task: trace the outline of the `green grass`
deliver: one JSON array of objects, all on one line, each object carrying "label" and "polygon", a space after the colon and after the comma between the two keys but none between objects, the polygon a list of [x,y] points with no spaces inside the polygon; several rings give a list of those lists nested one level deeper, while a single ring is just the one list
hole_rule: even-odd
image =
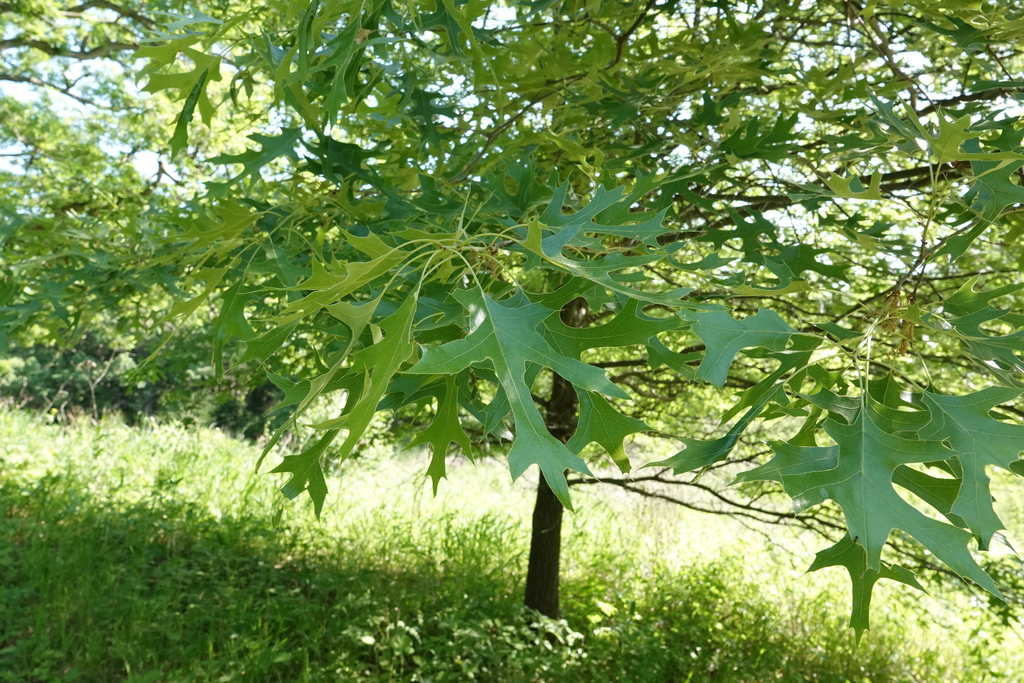
[{"label": "green grass", "polygon": [[[539,618],[520,606],[528,531],[530,487],[510,484],[500,466],[458,466],[436,500],[422,480],[422,458],[356,462],[330,481],[332,493],[322,524],[312,519],[306,502],[290,504],[276,526],[277,478],[251,475],[257,452],[216,432],[161,426],[132,431],[113,421],[94,427],[54,428],[27,414],[0,413],[0,682],[41,681],[691,681],[977,681],[993,670],[1008,672],[1013,659],[949,641],[937,649],[923,621],[909,619],[898,589],[883,602],[878,627],[856,648],[846,624],[848,596],[829,579],[809,581],[728,523],[599,494],[579,496],[579,516],[567,519],[562,623]],[[719,549],[701,545],[706,537],[731,540]]]}]

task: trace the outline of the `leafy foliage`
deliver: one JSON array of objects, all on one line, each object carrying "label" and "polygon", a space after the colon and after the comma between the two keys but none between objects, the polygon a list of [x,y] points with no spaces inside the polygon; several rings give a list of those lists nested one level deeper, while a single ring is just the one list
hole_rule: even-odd
[{"label": "leafy foliage", "polygon": [[[183,101],[171,139],[172,153],[204,126],[270,102],[248,149],[207,159],[225,169],[191,200],[153,212],[142,259],[112,238],[42,281],[39,256],[54,236],[29,229],[18,215],[1,231],[10,246],[0,298],[8,336],[44,324],[53,336],[72,335],[89,314],[151,288],[169,297],[161,324],[175,328],[203,306],[217,306],[216,360],[264,366],[299,421],[317,399],[335,399],[336,416],[314,425],[323,435],[276,469],[290,474],[285,495],[309,493],[319,514],[326,496],[324,458],[348,459],[378,411],[415,421],[436,403],[429,429],[415,441],[432,443],[431,477],[439,479],[448,446],[505,448],[514,478],[536,464],[564,505],[571,505],[567,471],[592,472],[581,446],[597,441],[623,471],[630,466],[621,440],[647,423],[669,435],[701,382],[737,390],[734,403],[704,402],[698,412],[726,430],[719,438],[684,438],[685,449],[660,463],[680,473],[731,462],[753,424],[793,437],[773,444],[774,458],[737,478],[780,482],[801,509],[831,500],[842,508],[851,540],[820,557],[816,566],[846,565],[855,580],[854,628],[866,628],[871,585],[880,577],[914,583],[903,568],[881,560],[894,529],[908,533],[953,571],[998,596],[999,590],[968,550],[972,537],[985,549],[1001,525],[991,508],[986,466],[1019,472],[1012,421],[1024,366],[1018,277],[1021,191],[1016,181],[1024,161],[1019,120],[1021,9],[1007,2],[984,10],[956,2],[817,3],[482,3],[296,2],[208,8],[164,23],[141,52],[148,89]],[[560,440],[559,407],[542,394],[554,374],[575,387],[577,435]],[[81,286],[83,274],[111,282],[95,293]],[[65,244],[76,228],[61,222],[54,230]],[[637,413],[645,398],[655,403],[650,415]]]}]

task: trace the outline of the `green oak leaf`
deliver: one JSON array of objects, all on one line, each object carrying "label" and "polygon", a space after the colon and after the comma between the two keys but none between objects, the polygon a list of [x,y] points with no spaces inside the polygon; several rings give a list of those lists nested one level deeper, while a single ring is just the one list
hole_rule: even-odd
[{"label": "green oak leaf", "polygon": [[[770,395],[774,395],[781,391],[784,398],[785,394],[783,383],[779,381],[792,371],[798,371],[809,364],[815,349],[820,345],[822,340],[813,336],[796,336],[793,348],[783,351],[768,354],[768,357],[779,361],[779,366],[771,373],[752,387],[742,392],[737,403],[724,413],[721,421],[726,422],[745,409],[754,405],[763,404],[762,399],[771,399]],[[784,403],[789,399],[783,398],[779,401]]]},{"label": "green oak leaf", "polygon": [[349,456],[375,415],[379,403],[387,391],[389,383],[404,363],[410,360],[414,350],[411,333],[417,298],[416,293],[408,295],[399,308],[380,323],[383,339],[352,354],[350,372],[361,372],[365,378],[364,390],[349,411],[337,418],[312,426],[318,429],[346,429],[348,433],[338,452],[339,459],[343,460]]},{"label": "green oak leaf", "polygon": [[409,448],[426,443],[430,444],[432,455],[427,474],[431,477],[434,496],[436,495],[440,479],[446,477],[445,459],[450,443],[457,443],[468,456],[472,452],[469,438],[461,426],[458,415],[458,392],[455,375],[448,375],[438,397],[438,405],[433,421],[410,442]]},{"label": "green oak leaf", "polygon": [[837,324],[830,322],[823,322],[819,323],[815,323],[815,327],[826,331],[834,336],[841,342],[848,342],[851,340],[858,341],[864,336],[862,333],[845,328]]},{"label": "green oak leaf", "polygon": [[681,439],[685,448],[664,460],[649,463],[644,467],[672,467],[675,474],[680,474],[709,466],[725,459],[732,451],[743,432],[762,410],[774,392],[763,394],[729,430],[724,436],[713,440]]},{"label": "green oak leaf", "polygon": [[[1000,297],[1015,293],[1024,288],[1024,284],[1014,283],[990,290],[976,290],[975,286],[979,280],[979,276],[974,276],[954,293],[943,301],[943,311],[957,318],[965,318],[984,311],[1003,313],[1007,312],[989,307],[989,302]],[[974,334],[980,334],[976,327],[969,330]]]},{"label": "green oak leaf", "polygon": [[[956,317],[949,318],[948,322],[967,347],[973,357],[1001,376],[1006,377],[1008,371],[1024,372],[1024,361],[1017,353],[1024,351],[1024,332],[1020,331],[1001,336],[993,336],[981,329],[981,324],[1006,317],[1011,312],[994,308],[988,305],[993,299],[1019,291],[1024,285],[1013,284],[986,291],[974,290],[978,278],[973,278],[943,303],[944,312]],[[994,366],[990,361],[996,361],[999,366]]]},{"label": "green oak leaf", "polygon": [[[139,72],[138,77],[148,76],[147,85],[141,90],[154,93],[164,90],[176,90],[182,94],[187,93],[185,104],[176,124],[175,137],[180,136],[179,127],[188,123],[197,107],[205,124],[210,126],[215,108],[207,92],[210,81],[220,81],[222,77],[220,71],[221,57],[200,52],[187,46],[195,42],[195,38],[187,37],[174,40],[160,46],[142,46],[135,52],[136,59],[149,59],[147,65]],[[189,59],[194,67],[191,71],[174,73],[157,73],[161,68],[175,64],[179,52]]]},{"label": "green oak leaf", "polygon": [[965,198],[969,202],[972,209],[987,221],[995,221],[1006,207],[1024,203],[1024,188],[1012,182],[1011,177],[1023,166],[1024,162],[971,162],[975,172],[975,180]]},{"label": "green oak leaf", "polygon": [[[321,173],[329,180],[338,184],[343,184],[357,179],[383,188],[387,187],[386,182],[371,168],[367,168],[363,162],[376,156],[376,152],[366,150],[354,144],[339,142],[332,137],[315,143],[303,142],[304,148],[318,158],[307,160],[307,166],[310,171]],[[354,214],[362,208],[374,205],[364,202],[348,205]]]},{"label": "green oak leaf", "polygon": [[631,466],[624,448],[624,439],[631,434],[649,430],[649,426],[641,420],[621,414],[598,394],[577,389],[580,413],[576,432],[565,446],[571,451],[578,454],[587,444],[596,442],[605,450],[623,473],[630,472]]},{"label": "green oak leaf", "polygon": [[964,197],[971,209],[983,219],[985,225],[997,219],[1006,207],[1024,202],[1024,188],[1010,180],[1024,164],[1019,154],[1010,159],[1002,159],[986,160],[977,139],[972,139],[963,144],[972,157],[982,157],[971,161],[973,180],[970,189]]},{"label": "green oak leaf", "polygon": [[711,242],[717,251],[722,250],[726,242],[737,239],[741,241],[741,249],[746,257],[753,262],[760,263],[763,259],[761,253],[765,245],[761,239],[763,235],[768,244],[777,249],[780,245],[777,238],[778,228],[764,217],[760,212],[750,211],[750,220],[731,209],[727,210],[735,228],[727,230],[722,228],[709,229],[704,235],[696,238],[698,242]]},{"label": "green oak leaf", "polygon": [[550,309],[519,296],[497,302],[479,289],[458,290],[454,295],[467,308],[473,327],[468,337],[435,347],[425,347],[422,359],[406,372],[416,374],[454,374],[474,364],[490,364],[510,404],[516,427],[516,437],[508,456],[512,478],[517,478],[531,465],[538,465],[555,494],[567,508],[572,509],[564,470],[569,469],[590,474],[585,462],[549,433],[543,418],[534,403],[525,377],[528,363],[534,363],[551,369],[579,388],[629,400],[629,396],[611,382],[600,369],[559,353],[536,329],[551,315]]},{"label": "green oak leaf", "polygon": [[289,288],[290,290],[309,291],[307,295],[292,302],[282,310],[277,320],[286,321],[296,319],[315,313],[321,308],[329,309],[339,301],[373,281],[389,273],[403,261],[408,255],[397,249],[393,249],[369,261],[350,261],[346,263],[335,263],[328,266],[315,259],[311,261],[312,274],[305,280]]},{"label": "green oak leaf", "polygon": [[624,202],[624,189],[620,187],[613,190],[598,188],[596,195],[586,206],[575,212],[567,215],[562,213],[569,187],[568,181],[557,189],[545,210],[538,218],[539,223],[546,228],[560,228],[555,234],[541,239],[541,248],[548,257],[559,253],[563,246],[576,244],[581,234],[588,233],[637,239],[651,247],[658,248],[657,238],[667,232],[663,225],[667,210],[660,211],[651,216],[643,214],[637,216],[615,212],[617,217],[632,220],[643,219],[636,223],[620,225],[603,224],[594,222],[596,216],[622,206]]},{"label": "green oak leaf", "polygon": [[[902,464],[894,470],[892,479],[893,483],[906,489],[920,498],[946,517],[953,524],[961,528],[967,528],[967,524],[964,518],[952,512],[952,507],[959,492],[962,484],[962,477],[937,477]],[[941,463],[930,463],[944,470],[953,469],[949,467],[949,460]]]},{"label": "green oak leaf", "polygon": [[740,474],[736,481],[770,480],[780,482],[787,494],[793,498],[795,509],[805,509],[831,498],[842,507],[850,533],[866,551],[868,569],[879,571],[881,550],[893,529],[900,529],[909,534],[961,576],[971,579],[996,596],[1000,594],[993,581],[974,561],[967,546],[972,535],[966,530],[932,519],[905,501],[892,486],[893,472],[901,465],[945,460],[954,454],[940,442],[902,438],[886,431],[882,425],[889,420],[880,414],[873,400],[861,396],[861,408],[849,425],[830,418],[824,422],[824,429],[837,445],[824,447],[800,447],[784,443],[773,443],[772,447],[776,454],[768,463]]},{"label": "green oak leaf", "polygon": [[180,317],[188,319],[200,305],[210,297],[229,270],[226,268],[205,268],[189,276],[192,281],[201,280],[205,281],[206,285],[203,291],[195,297],[182,301],[175,301],[161,322],[168,322]]},{"label": "green oak leaf", "polygon": [[247,342],[242,357],[237,361],[236,366],[252,360],[263,362],[272,356],[284,343],[291,335],[299,322],[295,321],[272,329],[260,336]]},{"label": "green oak leaf", "polygon": [[[571,327],[563,323],[557,313],[552,314],[544,321],[543,334],[556,350],[564,356],[579,360],[584,351],[597,348],[626,346],[641,343],[660,344],[655,335],[661,332],[681,328],[684,324],[678,317],[654,318],[642,314],[638,300],[629,299],[621,308],[613,319],[603,325],[584,328]],[[539,295],[527,294],[528,298],[549,308],[556,304],[559,308],[592,286],[584,280],[574,280],[551,295]],[[485,431],[496,429],[511,407],[503,388],[499,385],[492,402],[483,410]],[[526,383],[531,386],[539,373],[540,365],[528,364]],[[682,365],[692,375],[693,369]],[[665,349],[670,356],[674,353]],[[583,282],[583,289],[577,286]]]},{"label": "green oak leaf", "polygon": [[625,285],[623,277],[619,272],[625,269],[640,268],[665,258],[662,254],[654,253],[635,256],[625,256],[617,251],[601,258],[590,260],[575,259],[558,254],[546,258],[549,262],[559,266],[576,277],[584,278],[626,297],[650,303],[674,307],[686,306],[693,308],[679,301],[693,290],[687,288],[680,288],[665,292],[645,291]]},{"label": "green oak leaf", "polygon": [[829,249],[815,248],[806,244],[778,246],[779,254],[777,258],[788,266],[795,275],[808,271],[819,273],[827,277],[847,281],[846,271],[850,270],[848,266],[828,264],[818,261],[817,257],[822,254],[828,254],[830,258],[836,259],[835,251]]},{"label": "green oak leaf", "polygon": [[303,400],[309,394],[310,380],[306,379],[298,381],[294,381],[266,370],[267,378],[275,385],[284,392],[284,397],[275,405],[275,410],[284,407],[296,404]]},{"label": "green oak leaf", "polygon": [[967,115],[949,122],[940,109],[938,118],[939,130],[935,136],[927,135],[927,142],[933,154],[936,163],[944,163],[960,159],[964,153],[960,149],[967,141],[978,137],[978,132],[970,132],[971,124],[971,116]]},{"label": "green oak leaf", "polygon": [[876,172],[872,175],[869,185],[865,187],[857,176],[843,177],[833,173],[823,181],[827,187],[839,198],[882,201],[882,197],[880,192],[881,172]]},{"label": "green oak leaf", "polygon": [[183,30],[190,26],[198,24],[208,23],[222,25],[223,21],[205,14],[201,11],[197,9],[191,9],[191,14],[187,15],[171,11],[159,11],[154,13],[175,20],[173,21],[161,21],[160,24],[168,33],[172,33]]},{"label": "green oak leaf", "polygon": [[421,141],[440,149],[443,143],[443,137],[447,137],[435,123],[435,116],[445,116],[451,118],[458,118],[454,107],[434,105],[433,100],[444,97],[443,93],[435,92],[429,92],[416,88],[409,97],[411,105],[407,115],[416,120],[421,132]]},{"label": "green oak leaf", "polygon": [[253,295],[242,289],[244,280],[240,278],[235,284],[221,294],[222,304],[218,315],[213,324],[213,355],[212,362],[218,381],[223,373],[223,350],[226,340],[235,337],[246,342],[256,337],[256,333],[249,324],[245,316],[245,307],[251,299]]},{"label": "green oak leaf", "polygon": [[[983,50],[985,46],[993,42],[993,38],[989,37],[987,29],[974,26],[960,18],[952,15],[942,15],[946,21],[953,25],[952,29],[940,26],[930,21],[923,22],[925,26],[935,32],[953,39],[957,46],[972,51]],[[976,85],[973,89],[977,89]]]},{"label": "green oak leaf", "polygon": [[772,283],[776,286],[768,288],[759,286],[741,285],[733,287],[732,290],[736,295],[747,296],[765,296],[802,293],[814,290],[810,283],[803,279],[797,279],[789,281]]},{"label": "green oak leaf", "polygon": [[619,187],[610,190],[600,186],[593,198],[584,206],[572,213],[564,214],[563,207],[568,204],[567,196],[571,185],[566,181],[554,191],[548,204],[538,219],[543,226],[560,229],[554,239],[550,237],[543,240],[546,253],[555,253],[576,234],[587,226],[594,225],[593,220],[596,216],[621,200],[625,192],[625,188]]},{"label": "green oak leaf", "polygon": [[707,349],[704,357],[697,371],[697,377],[719,387],[723,386],[728,375],[728,370],[736,354],[744,348],[759,347],[775,351],[784,350],[790,339],[798,331],[790,327],[776,312],[763,308],[756,314],[738,321],[723,311],[714,311],[687,313],[686,317],[694,320],[691,329],[702,339]]},{"label": "green oak leaf", "polygon": [[282,493],[290,499],[294,499],[304,491],[308,492],[314,504],[314,510],[318,520],[328,491],[321,461],[324,452],[338,434],[338,430],[327,430],[317,442],[297,455],[287,455],[279,465],[270,472],[275,473],[291,473],[291,476],[282,488]]},{"label": "green oak leaf", "polygon": [[523,292],[531,301],[542,304],[553,311],[559,311],[569,302],[581,296],[587,298],[590,292],[594,289],[595,285],[591,282],[582,278],[570,277],[567,281],[555,290],[550,292],[541,292],[537,293]]},{"label": "green oak leaf", "polygon": [[[378,411],[393,411],[410,404],[419,403],[425,399],[443,397],[445,390],[446,377],[433,377],[426,375],[411,375],[402,373],[396,376],[389,385],[385,397],[377,406]],[[457,396],[460,403],[463,397]]]},{"label": "green oak leaf", "polygon": [[[1014,375],[1024,372],[1024,360],[1020,357],[1019,352],[1024,351],[1024,331],[998,337],[965,338],[964,341],[973,357],[987,366],[989,370],[1012,383]],[[994,361],[999,365],[994,365],[988,361]]]},{"label": "green oak leaf", "polygon": [[241,164],[243,168],[242,172],[230,179],[227,184],[233,183],[250,175],[254,182],[260,178],[259,173],[260,169],[283,155],[297,161],[298,156],[295,150],[296,144],[301,140],[302,128],[283,128],[281,134],[276,136],[270,136],[257,133],[247,136],[261,146],[261,150],[249,150],[240,154],[232,155],[223,154],[209,159],[210,163],[223,164]]},{"label": "green oak leaf", "polygon": [[951,509],[952,513],[961,517],[979,538],[979,547],[987,549],[992,536],[1004,526],[993,510],[986,465],[996,466],[1010,471],[1024,447],[1024,426],[995,419],[989,413],[994,407],[1016,399],[1024,389],[992,387],[964,396],[946,396],[925,392],[922,397],[931,414],[931,421],[917,432],[920,439],[948,441],[962,469],[962,484]]},{"label": "green oak leaf", "polygon": [[[724,257],[717,253],[712,253],[698,261],[689,263],[680,263],[670,257],[668,260],[673,266],[682,270],[691,271],[712,271],[729,264],[737,260],[735,257],[731,258]],[[681,243],[674,243],[680,247],[684,245]],[[669,249],[671,252],[671,245]]]},{"label": "green oak leaf", "polygon": [[666,459],[649,463],[644,467],[671,467],[675,474],[681,474],[712,465],[726,458],[734,448],[742,432],[750,421],[740,419],[729,431],[725,436],[713,440],[681,439],[684,445],[683,449]]},{"label": "green oak leaf", "polygon": [[772,161],[779,161],[797,146],[791,143],[795,137],[793,130],[799,116],[795,115],[787,117],[779,116],[770,129],[762,132],[761,125],[765,120],[759,117],[754,117],[749,120],[746,127],[738,129],[730,136],[719,144],[725,152],[741,159],[757,158]]},{"label": "green oak leaf", "polygon": [[621,308],[614,318],[603,325],[583,328],[570,327],[564,324],[557,313],[550,316],[545,322],[545,332],[554,347],[566,356],[579,359],[584,351],[597,348],[616,347],[644,344],[659,333],[680,328],[685,325],[679,317],[663,318],[654,318],[644,315],[640,310],[639,302],[635,299],[629,299]]},{"label": "green oak leaf", "polygon": [[[214,250],[224,252],[237,245],[240,237],[244,231],[253,225],[257,218],[257,214],[234,199],[226,199],[217,203],[212,209],[212,216],[204,212],[198,219],[189,221],[187,231],[173,236],[173,242],[187,242],[186,250],[195,250],[212,245]],[[173,263],[181,259],[181,251],[171,251],[164,259]]]},{"label": "green oak leaf", "polygon": [[175,158],[179,152],[187,146],[188,138],[188,125],[192,120],[196,106],[201,96],[205,91],[205,87],[209,73],[209,68],[200,73],[199,78],[190,92],[176,121],[174,132],[170,141],[171,159]]},{"label": "green oak leaf", "polygon": [[872,380],[867,383],[868,395],[873,401],[875,413],[886,431],[911,437],[929,420],[929,414],[921,399],[921,394],[907,392],[896,380],[891,373],[880,378]]},{"label": "green oak leaf", "polygon": [[685,379],[692,380],[696,379],[696,367],[687,364],[700,359],[704,356],[701,352],[680,353],[669,348],[654,336],[646,342],[648,355],[648,364],[651,369],[656,369],[663,367],[673,370]]},{"label": "green oak leaf", "polygon": [[451,53],[458,57],[464,57],[465,51],[461,43],[461,38],[465,37],[471,46],[475,45],[474,38],[477,32],[472,25],[470,19],[465,16],[463,12],[456,10],[456,4],[451,0],[436,0],[434,11],[428,14],[424,14],[419,17],[419,29],[424,30],[438,30],[444,32],[448,39],[448,45]]},{"label": "green oak leaf", "polygon": [[[629,346],[657,342],[656,334],[682,327],[684,323],[678,317],[664,318],[652,318],[642,314],[638,300],[629,298],[612,320],[602,325],[584,328],[571,327],[564,324],[557,313],[549,316],[545,323],[545,334],[555,348],[568,357],[579,359],[584,351],[597,348]],[[589,443],[596,442],[602,446],[623,473],[631,469],[623,447],[624,436],[649,429],[643,421],[623,415],[616,410],[601,396],[577,389],[580,405],[580,416],[577,430],[566,446],[577,454]]]},{"label": "green oak leaf", "polygon": [[834,545],[817,553],[813,562],[807,571],[812,572],[828,567],[839,566],[845,567],[849,572],[852,586],[852,609],[850,625],[855,631],[858,643],[864,631],[869,628],[869,614],[871,597],[874,585],[879,579],[887,579],[897,581],[924,591],[914,574],[903,567],[881,563],[878,569],[868,569],[867,564],[867,556],[863,547],[857,543],[848,534]]},{"label": "green oak leaf", "polygon": [[[622,201],[623,189],[608,190],[600,187],[594,198],[578,211],[567,215],[561,212],[569,186],[563,185],[555,193],[545,210],[539,218],[528,223],[522,245],[531,256],[538,256],[577,277],[586,280],[632,299],[676,307],[681,305],[680,299],[691,291],[688,287],[665,292],[648,292],[625,285],[631,275],[618,272],[627,269],[637,269],[666,258],[664,253],[656,251],[629,256],[614,252],[596,259],[579,259],[569,257],[562,253],[562,248],[579,243],[587,232],[638,238],[647,243],[657,245],[656,237],[666,231],[660,227],[664,214],[659,212],[655,217],[634,225],[612,226],[597,224],[592,219]],[[550,228],[560,228],[553,234],[544,236]]]},{"label": "green oak leaf", "polygon": [[311,73],[325,72],[332,73],[329,91],[325,101],[325,109],[329,122],[333,124],[342,106],[353,98],[354,80],[353,71],[350,66],[364,50],[364,45],[355,40],[361,27],[360,21],[350,21],[346,28],[326,44],[323,49],[324,58],[311,69]]}]

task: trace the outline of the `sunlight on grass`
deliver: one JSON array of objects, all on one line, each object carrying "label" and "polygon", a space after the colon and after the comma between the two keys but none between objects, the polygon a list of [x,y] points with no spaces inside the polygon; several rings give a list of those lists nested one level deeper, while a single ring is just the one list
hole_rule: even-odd
[{"label": "sunlight on grass", "polygon": [[[511,482],[501,462],[455,463],[437,498],[432,497],[420,453],[349,462],[332,477],[323,522],[316,522],[306,500],[288,503],[276,528],[273,519],[282,505],[276,475],[252,476],[258,450],[214,432],[161,424],[134,431],[111,419],[97,426],[53,427],[26,413],[0,413],[0,572],[1,578],[0,681],[465,681],[976,681],[1024,675],[1017,649],[997,649],[1005,640],[995,631],[982,632],[969,600],[887,588],[878,595],[874,629],[857,650],[846,624],[848,589],[841,574],[802,575],[816,544],[787,530],[772,530],[771,540],[734,522],[596,489],[578,493],[578,513],[566,521],[562,623],[542,619],[520,607],[532,496],[529,481]],[[914,616],[923,604],[934,616]]]}]

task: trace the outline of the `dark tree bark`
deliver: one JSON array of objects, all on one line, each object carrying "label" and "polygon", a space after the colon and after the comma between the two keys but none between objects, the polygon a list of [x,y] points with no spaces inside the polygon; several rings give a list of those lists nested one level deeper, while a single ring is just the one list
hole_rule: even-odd
[{"label": "dark tree bark", "polygon": [[539,481],[535,506],[532,521],[532,534],[525,593],[525,605],[553,619],[558,619],[560,615],[559,604],[559,575],[562,519],[563,507],[542,475]]},{"label": "dark tree bark", "polygon": [[[525,593],[525,605],[551,618],[559,619],[559,576],[563,506],[552,491],[542,474],[539,479],[536,502],[532,520],[532,532]],[[564,443],[574,434],[577,424],[578,397],[572,384],[556,374],[553,378],[552,393],[546,404],[546,420],[549,433]],[[585,299],[579,298],[566,305],[561,312],[562,321],[568,326],[581,327],[586,322],[588,310]]]}]

